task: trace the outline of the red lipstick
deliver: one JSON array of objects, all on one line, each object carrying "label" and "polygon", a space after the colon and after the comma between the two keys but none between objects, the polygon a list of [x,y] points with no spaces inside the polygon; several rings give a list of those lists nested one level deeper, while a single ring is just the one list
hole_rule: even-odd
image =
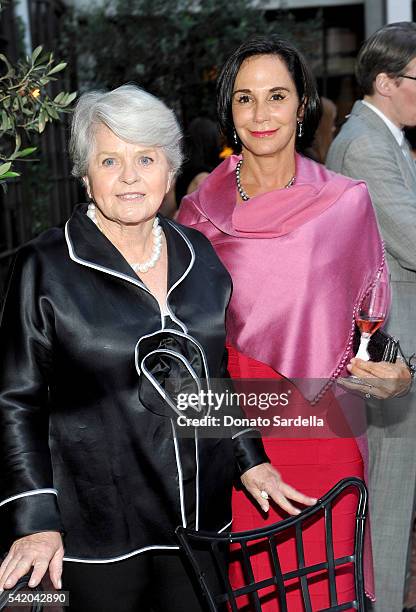
[{"label": "red lipstick", "polygon": [[258,138],[262,138],[274,135],[277,131],[277,129],[273,129],[275,130],[259,131],[250,131],[250,134],[255,137]]}]

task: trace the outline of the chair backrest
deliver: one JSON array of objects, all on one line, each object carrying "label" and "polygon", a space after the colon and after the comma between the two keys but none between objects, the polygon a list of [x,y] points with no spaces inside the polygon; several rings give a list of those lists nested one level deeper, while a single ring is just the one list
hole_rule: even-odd
[{"label": "chair backrest", "polygon": [[[341,480],[313,506],[303,510],[300,514],[263,528],[237,533],[224,532],[219,534],[178,527],[176,531],[179,541],[191,564],[210,611],[215,612],[227,609],[235,612],[239,610],[237,599],[244,595],[248,596],[251,603],[251,611],[262,612],[259,590],[272,586],[275,588],[281,612],[290,612],[287,601],[287,583],[296,579],[300,580],[301,592],[305,612],[324,612],[324,610],[313,610],[308,580],[320,573],[324,572],[329,586],[330,607],[325,607],[325,612],[337,612],[354,609],[364,612],[365,606],[363,571],[363,553],[365,520],[367,513],[367,488],[361,479],[353,477]],[[354,549],[350,555],[335,558],[333,540],[332,509],[334,503],[347,488],[354,488],[358,491],[355,518],[355,532]],[[326,560],[312,565],[306,565],[303,537],[303,529],[313,516],[321,515],[324,519]],[[273,570],[269,578],[255,581],[250,551],[250,543],[266,542]],[[282,573],[277,543],[277,539],[288,530],[294,534],[298,564],[295,570]],[[241,555],[245,578],[245,585],[233,589],[228,576],[228,569],[223,550],[230,544],[239,549]],[[355,598],[348,602],[338,603],[339,595],[337,591],[336,570],[342,566],[348,566],[354,570]],[[209,551],[216,568],[220,586],[218,590],[209,584],[198,558],[198,551],[202,548]]]},{"label": "chair backrest", "polygon": [[[24,589],[31,592],[31,593],[42,592],[42,587],[29,588],[28,583],[31,576],[28,574],[19,579],[14,587],[3,591],[0,595],[0,611],[6,610],[10,610],[8,602],[10,593],[13,596]],[[43,608],[42,604],[34,602],[32,602],[31,612],[41,612]]]}]

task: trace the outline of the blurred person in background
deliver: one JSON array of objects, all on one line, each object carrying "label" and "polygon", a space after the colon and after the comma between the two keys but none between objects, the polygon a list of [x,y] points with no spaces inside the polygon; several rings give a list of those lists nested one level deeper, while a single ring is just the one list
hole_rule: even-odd
[{"label": "blurred person in background", "polygon": [[326,159],[329,148],[333,140],[336,129],[337,108],[334,102],[323,96],[320,98],[322,111],[321,117],[315,133],[314,139],[310,147],[305,148],[304,153],[306,156],[320,163],[325,164]]}]

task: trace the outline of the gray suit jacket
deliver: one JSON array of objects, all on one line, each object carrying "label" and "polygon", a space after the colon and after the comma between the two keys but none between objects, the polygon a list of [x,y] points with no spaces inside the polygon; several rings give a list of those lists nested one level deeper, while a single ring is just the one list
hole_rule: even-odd
[{"label": "gray suit jacket", "polygon": [[394,335],[399,336],[403,347],[408,353],[416,350],[416,320],[413,312],[416,308],[416,166],[407,160],[392,133],[382,119],[362,102],[356,102],[348,119],[330,147],[326,164],[330,169],[350,177],[364,180],[367,184],[376,211],[381,233],[385,242],[388,263],[393,284],[393,306],[389,321],[388,330]]},{"label": "gray suit jacket", "polygon": [[[328,167],[348,176],[366,181],[377,215],[381,232],[385,242],[392,283],[393,300],[386,331],[400,338],[402,349],[409,355],[416,349],[416,171],[413,163],[407,160],[392,133],[381,118],[361,102],[356,102],[350,116],[331,146],[327,161]],[[402,609],[407,563],[408,544],[411,532],[416,476],[416,389],[403,398],[380,402],[372,401],[367,404],[368,435],[370,456],[370,491],[373,544],[377,602],[374,612],[389,612]]]}]

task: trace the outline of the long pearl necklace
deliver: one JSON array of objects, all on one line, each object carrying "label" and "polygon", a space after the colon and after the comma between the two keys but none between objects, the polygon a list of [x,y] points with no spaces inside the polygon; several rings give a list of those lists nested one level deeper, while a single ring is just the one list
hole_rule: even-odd
[{"label": "long pearl necklace", "polygon": [[[145,273],[150,269],[154,267],[160,258],[162,249],[162,244],[163,236],[162,229],[159,224],[159,219],[155,217],[152,228],[153,244],[152,253],[149,259],[142,263],[131,263],[129,264],[136,273]],[[103,231],[96,217],[95,205],[91,203],[88,206],[87,215],[96,225],[100,231]]]},{"label": "long pearl necklace", "polygon": [[[237,187],[239,193],[242,200],[245,201],[249,200],[250,198],[243,188],[241,182],[240,173],[243,160],[244,159],[240,159],[237,164],[235,171]],[[291,187],[295,183],[296,179],[296,175],[294,175],[284,187],[286,189]]]}]

